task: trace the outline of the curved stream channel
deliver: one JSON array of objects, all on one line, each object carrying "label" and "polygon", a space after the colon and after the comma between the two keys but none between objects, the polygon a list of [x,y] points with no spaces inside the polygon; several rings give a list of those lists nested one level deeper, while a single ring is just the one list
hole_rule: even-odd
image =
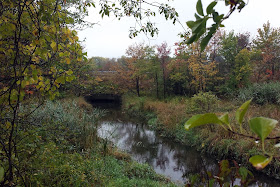
[{"label": "curved stream channel", "polygon": [[[193,148],[179,143],[176,143],[169,139],[163,138],[157,133],[154,131],[149,129],[145,124],[137,122],[131,122],[135,119],[130,119],[126,117],[118,110],[109,110],[105,118],[101,122],[98,131],[99,137],[106,138],[111,141],[120,149],[130,154],[133,159],[141,163],[147,163],[159,174],[161,174],[169,178],[174,182],[180,185],[184,184],[188,180],[188,176],[191,174],[201,173],[205,171],[210,171],[214,174],[218,174],[218,161],[206,155],[204,155],[198,152]],[[280,187],[280,181],[261,175],[256,177],[258,180],[249,186],[276,187]],[[237,179],[234,183],[239,185],[240,181]]]}]

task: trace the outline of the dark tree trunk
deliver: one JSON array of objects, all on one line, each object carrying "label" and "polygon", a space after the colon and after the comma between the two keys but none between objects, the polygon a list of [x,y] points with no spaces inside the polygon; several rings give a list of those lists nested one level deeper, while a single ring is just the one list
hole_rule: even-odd
[{"label": "dark tree trunk", "polygon": [[166,85],[165,72],[165,67],[163,67],[163,90],[164,100],[166,97]]},{"label": "dark tree trunk", "polygon": [[136,86],[137,96],[140,97],[140,88],[139,81],[139,77],[137,77],[136,80]]},{"label": "dark tree trunk", "polygon": [[155,74],[156,88],[156,97],[159,98],[159,89],[158,80],[158,76],[156,72]]}]

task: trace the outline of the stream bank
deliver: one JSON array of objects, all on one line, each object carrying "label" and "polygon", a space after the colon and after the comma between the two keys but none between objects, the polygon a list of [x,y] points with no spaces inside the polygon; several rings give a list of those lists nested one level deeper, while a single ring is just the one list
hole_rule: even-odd
[{"label": "stream bank", "polygon": [[[148,114],[146,112],[133,110],[133,112],[128,110],[122,111],[120,106],[116,104],[113,108],[111,104],[111,108],[105,118],[101,120],[101,122],[98,128],[98,132],[99,136],[106,140],[113,142],[117,148],[122,150],[130,154],[135,161],[142,163],[149,164],[157,173],[169,178],[174,182],[180,185],[188,183],[192,180],[192,177],[198,174],[202,176],[205,171],[210,171],[214,176],[219,172],[219,168],[218,161],[214,159],[210,156],[197,151],[194,147],[188,146],[184,143],[181,143],[172,136],[163,130],[155,127],[151,128],[151,124],[147,125],[148,116],[154,117],[154,115]],[[267,179],[261,176],[257,176],[258,180],[252,183],[250,186],[267,186],[278,187],[278,181]],[[235,179],[232,184],[236,185],[240,185],[240,179]],[[104,108],[108,107],[108,102]],[[105,105],[100,105],[102,109]],[[97,107],[95,102],[95,107]]]},{"label": "stream bank", "polygon": [[[172,104],[171,107],[165,102],[164,110],[170,107],[169,112],[162,117],[160,112],[157,108],[145,103],[145,98],[137,98],[130,101],[126,101],[123,106],[123,110],[133,118],[139,117],[142,118],[142,121],[146,121],[147,125],[152,129],[156,130],[160,135],[162,137],[168,138],[180,143],[184,145],[193,147],[202,154],[206,154],[218,160],[228,159],[236,161],[250,170],[254,171],[254,175],[258,178],[262,178],[269,181],[275,181],[275,184],[280,184],[280,181],[270,177],[272,176],[279,179],[280,175],[279,170],[280,163],[276,160],[263,170],[257,171],[250,165],[248,161],[250,156],[262,153],[256,148],[253,144],[255,143],[250,140],[241,139],[237,141],[233,138],[226,138],[222,139],[219,137],[231,137],[227,134],[220,133],[211,133],[211,130],[203,128],[192,129],[191,131],[186,131],[184,128],[184,122],[188,119],[185,119],[180,116],[179,117],[171,120],[175,121],[172,126],[163,124],[161,118],[166,119],[177,115],[175,111],[178,111],[177,105]],[[271,176],[269,177],[263,175],[265,174]]]}]

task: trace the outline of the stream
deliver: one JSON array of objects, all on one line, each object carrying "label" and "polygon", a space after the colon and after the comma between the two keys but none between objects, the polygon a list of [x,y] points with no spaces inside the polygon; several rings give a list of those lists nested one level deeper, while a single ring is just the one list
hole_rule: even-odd
[{"label": "stream", "polygon": [[[120,112],[120,109],[114,110],[110,109],[104,119],[101,120],[98,130],[98,135],[111,141],[120,149],[130,154],[133,159],[141,163],[147,163],[154,169],[156,173],[161,174],[168,178],[172,181],[179,185],[183,185],[189,180],[189,176],[193,174],[202,173],[205,171],[210,171],[214,174],[217,174],[219,170],[218,161],[208,155],[201,154],[192,147],[180,144],[166,138],[162,138],[158,133],[150,129],[142,122],[137,121],[137,119],[131,119]],[[258,186],[267,187],[280,187],[280,181],[266,176],[254,174],[257,181],[250,185],[252,187]],[[236,179],[233,185],[240,185],[240,180]]]}]

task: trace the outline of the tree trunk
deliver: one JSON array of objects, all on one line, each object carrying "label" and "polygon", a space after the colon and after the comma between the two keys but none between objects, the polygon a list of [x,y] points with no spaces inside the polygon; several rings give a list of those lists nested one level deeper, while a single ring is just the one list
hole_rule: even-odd
[{"label": "tree trunk", "polygon": [[163,66],[163,90],[164,100],[166,97],[166,86],[165,73],[165,69]]},{"label": "tree trunk", "polygon": [[139,81],[139,77],[137,77],[136,80],[136,86],[137,96],[140,97],[140,90]]},{"label": "tree trunk", "polygon": [[158,76],[156,72],[155,74],[156,88],[156,97],[159,98],[159,89],[158,80]]}]

